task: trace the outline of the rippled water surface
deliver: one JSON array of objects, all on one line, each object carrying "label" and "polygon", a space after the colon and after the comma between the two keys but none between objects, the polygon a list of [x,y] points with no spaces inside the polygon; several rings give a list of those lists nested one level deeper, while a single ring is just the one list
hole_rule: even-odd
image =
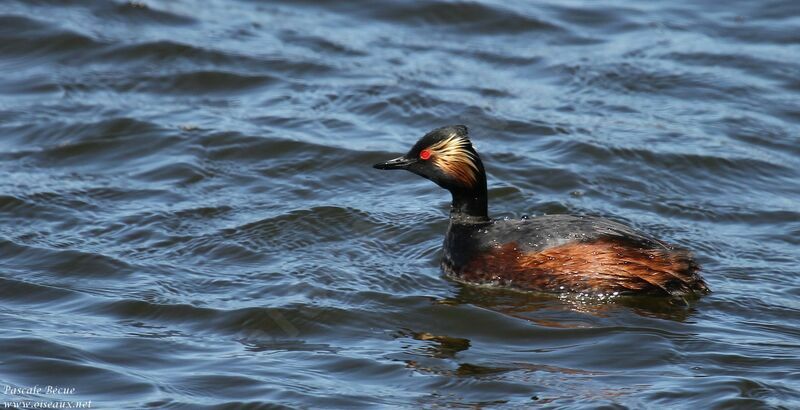
[{"label": "rippled water surface", "polygon": [[[0,400],[92,402],[92,408],[448,408],[611,407],[646,408],[800,408],[800,4],[794,0],[717,2],[550,1],[525,4],[501,2],[346,2],[3,0],[0,9]],[[438,264],[449,204],[446,192],[413,174],[376,172],[370,165],[403,152],[430,128],[466,123],[489,171],[490,211],[496,218],[569,212],[608,216],[695,251],[714,293],[693,302],[622,298],[612,303],[466,287],[442,277]],[[74,393],[13,392],[38,385],[74,388]]]}]

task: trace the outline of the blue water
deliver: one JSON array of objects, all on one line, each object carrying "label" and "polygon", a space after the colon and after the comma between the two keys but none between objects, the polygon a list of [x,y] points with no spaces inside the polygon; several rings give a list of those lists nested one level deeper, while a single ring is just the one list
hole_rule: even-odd
[{"label": "blue water", "polygon": [[[0,5],[0,399],[8,407],[47,402],[91,403],[91,408],[125,409],[352,408],[799,408],[800,398],[800,5],[797,1],[559,2],[340,2],[4,0]],[[694,251],[713,294],[691,301],[632,298],[608,302],[476,288],[448,281],[438,268],[449,203],[447,193],[417,176],[373,170],[370,164],[402,154],[426,131],[447,124],[466,124],[489,173],[490,213],[495,217],[568,213],[603,215]],[[35,386],[75,390],[35,391]]]}]

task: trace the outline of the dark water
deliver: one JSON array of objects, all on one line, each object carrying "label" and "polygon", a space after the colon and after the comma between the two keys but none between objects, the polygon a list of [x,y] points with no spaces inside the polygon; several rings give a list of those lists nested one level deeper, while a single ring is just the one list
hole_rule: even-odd
[{"label": "dark water", "polygon": [[[369,2],[149,1],[3,1],[0,5],[0,396],[3,402],[91,402],[92,408],[502,408],[611,406],[617,408],[800,408],[800,5],[797,1],[567,2],[509,5],[504,2]],[[372,170],[369,165],[404,151],[425,131],[451,123],[467,123],[489,171],[491,210],[496,218],[569,212],[609,216],[695,251],[714,293],[697,301],[621,300],[611,303],[463,287],[442,277],[438,263],[448,207],[448,195],[420,177]],[[38,386],[67,387],[75,392],[13,392]]]}]

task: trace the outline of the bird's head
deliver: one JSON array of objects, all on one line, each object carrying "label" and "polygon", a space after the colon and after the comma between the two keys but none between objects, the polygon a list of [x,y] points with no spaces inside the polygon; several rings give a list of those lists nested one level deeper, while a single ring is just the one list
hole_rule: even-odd
[{"label": "bird's head", "polygon": [[454,125],[434,129],[426,134],[404,155],[388,161],[374,165],[375,168],[384,170],[397,169],[404,169],[424,177],[451,191],[469,191],[479,189],[482,184],[485,188],[485,173],[482,163],[469,138],[467,127],[462,125]]}]

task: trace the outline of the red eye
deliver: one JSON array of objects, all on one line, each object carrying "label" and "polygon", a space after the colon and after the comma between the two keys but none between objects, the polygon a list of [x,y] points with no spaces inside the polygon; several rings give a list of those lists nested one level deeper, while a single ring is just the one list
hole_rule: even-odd
[{"label": "red eye", "polygon": [[431,155],[431,151],[427,149],[425,149],[420,152],[419,157],[424,160],[428,160],[429,159]]}]

